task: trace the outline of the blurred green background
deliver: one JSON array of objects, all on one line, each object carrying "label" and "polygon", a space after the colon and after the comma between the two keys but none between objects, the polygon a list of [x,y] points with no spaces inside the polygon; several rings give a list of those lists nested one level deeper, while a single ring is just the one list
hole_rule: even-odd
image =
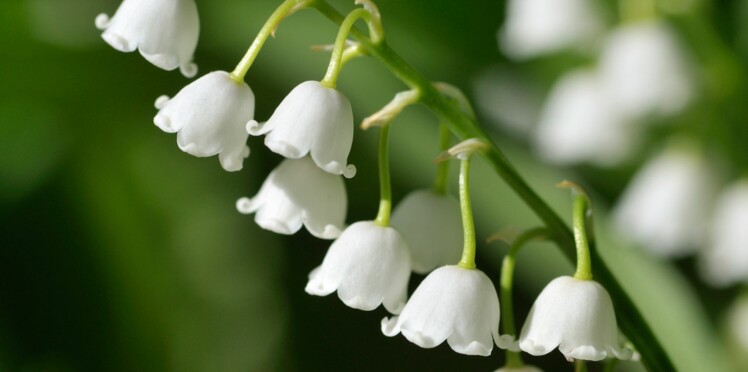
[{"label": "blurred green background", "polygon": [[[401,337],[385,338],[378,327],[385,310],[363,312],[347,308],[334,296],[319,298],[304,293],[308,273],[321,262],[329,242],[316,239],[303,230],[294,236],[281,236],[259,229],[250,218],[234,211],[236,198],[254,195],[265,177],[281,159],[265,149],[260,138],[249,138],[252,153],[240,173],[223,172],[216,158],[198,159],[178,151],[174,136],[162,132],[152,124],[155,97],[174,94],[189,81],[178,73],[160,71],[135,53],[117,53],[101,40],[93,20],[98,13],[114,14],[118,0],[2,0],[0,8],[0,255],[0,371],[219,371],[326,370],[394,371],[421,370],[494,370],[502,365],[503,354],[497,350],[488,358],[460,356],[444,345],[430,350],[421,349]],[[624,249],[606,227],[604,209],[616,199],[634,169],[554,168],[541,164],[521,141],[480,117],[510,159],[565,219],[570,214],[568,194],[553,187],[565,177],[585,183],[597,196],[601,250],[643,311],[681,371],[730,370],[719,321],[725,306],[738,289],[710,290],[698,282],[691,259],[670,263],[656,262],[635,250]],[[561,71],[585,59],[566,55],[513,67],[497,49],[496,32],[503,20],[503,1],[379,1],[386,33],[391,46],[427,77],[455,84],[472,96],[481,75],[496,68],[528,75],[544,92]],[[309,9],[287,19],[262,52],[246,78],[257,98],[256,118],[265,120],[288,91],[302,81],[322,78],[330,55],[309,50],[310,45],[331,43],[338,28]],[[195,59],[202,74],[215,70],[231,70],[277,3],[269,0],[198,0],[202,30]],[[410,190],[430,186],[438,151],[436,121],[423,107],[408,109],[393,127],[391,157],[396,202]],[[481,161],[476,161],[473,181],[476,217],[480,239],[508,226],[529,229],[540,222]],[[345,66],[338,88],[350,98],[357,121],[379,109],[404,87],[374,60],[362,58]],[[348,223],[374,217],[377,208],[376,131],[356,131],[351,161],[359,167],[356,178],[346,181],[349,199]],[[540,289],[554,276],[571,273],[571,265],[549,244],[537,243],[520,256],[517,284],[517,319],[522,320]],[[700,19],[717,30],[706,36],[720,38],[739,51],[741,69],[746,66],[748,8],[743,1],[719,1]],[[496,280],[504,247],[500,243],[479,247],[478,265]],[[525,358],[547,370],[571,369],[556,351],[545,358]],[[725,115],[745,123],[746,108],[737,104]],[[686,19],[683,34],[696,41],[704,33],[688,29]],[[340,10],[352,9],[352,1],[331,1]],[[728,101],[745,102],[733,92]],[[637,370],[635,363],[624,363],[624,368]],[[412,289],[423,278],[413,276]]]}]

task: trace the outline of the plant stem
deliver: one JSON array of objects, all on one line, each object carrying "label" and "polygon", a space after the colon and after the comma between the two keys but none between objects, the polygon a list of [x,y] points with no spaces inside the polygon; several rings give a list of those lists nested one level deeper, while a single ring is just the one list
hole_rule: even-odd
[{"label": "plant stem", "polygon": [[388,150],[389,134],[389,122],[380,127],[380,132],[378,152],[380,191],[380,202],[377,216],[375,221],[378,225],[386,227],[390,225],[390,219],[392,202],[391,191]]},{"label": "plant stem", "polygon": [[370,17],[370,14],[367,10],[359,8],[350,12],[345,18],[341,24],[336,39],[327,71],[321,83],[322,84],[330,88],[335,88],[336,86],[337,80],[343,65],[342,60],[348,35],[355,22],[360,18],[368,21]]},{"label": "plant stem", "polygon": [[[510,246],[509,251],[503,260],[502,265],[500,285],[500,302],[502,318],[503,333],[516,337],[518,336],[516,331],[513,310],[513,276],[516,260],[516,256],[521,248],[529,241],[540,237],[547,236],[548,230],[543,227],[539,227],[523,232]],[[506,350],[506,366],[513,368],[518,368],[523,366],[523,362],[520,353]]]},{"label": "plant stem", "polygon": [[[490,150],[485,153],[486,158],[492,165],[495,171],[536,214],[543,222],[550,234],[549,238],[555,241],[569,260],[575,260],[575,244],[571,230],[559,217],[535,192],[508,161],[499,149],[477,125],[475,121],[462,112],[458,104],[451,104],[435,89],[431,83],[390,48],[386,42],[374,44],[361,32],[354,28],[349,33],[359,41],[368,54],[378,60],[406,85],[422,92],[422,101],[460,139],[475,138],[483,139],[490,144]],[[595,248],[594,242],[590,242],[590,256],[595,277],[607,289],[613,300],[620,326],[641,354],[643,363],[649,370],[664,371],[675,371],[672,362],[640,312],[618,282]],[[315,0],[312,4],[321,14],[338,24],[342,23],[344,17],[324,0]]]},{"label": "plant stem", "polygon": [[298,0],[286,0],[277,8],[267,20],[241,60],[233,71],[231,72],[230,77],[237,82],[243,82],[244,77],[259,53],[263,45],[267,39],[274,31],[282,21],[295,6],[301,2]]},{"label": "plant stem", "polygon": [[468,269],[475,269],[475,255],[476,247],[475,230],[471,205],[469,183],[470,155],[461,160],[459,180],[459,195],[462,220],[464,235],[464,240],[462,256],[458,266]]},{"label": "plant stem", "polygon": [[[435,192],[442,195],[446,195],[448,192],[449,161],[443,161],[437,164],[437,169],[433,188]],[[445,151],[450,147],[451,134],[448,127],[444,124],[440,124],[439,145],[440,150]]]},{"label": "plant stem", "polygon": [[590,254],[586,224],[589,208],[589,201],[586,195],[582,193],[578,193],[574,198],[573,209],[573,228],[576,246],[577,265],[574,278],[582,280],[592,280],[592,275],[590,258]]}]

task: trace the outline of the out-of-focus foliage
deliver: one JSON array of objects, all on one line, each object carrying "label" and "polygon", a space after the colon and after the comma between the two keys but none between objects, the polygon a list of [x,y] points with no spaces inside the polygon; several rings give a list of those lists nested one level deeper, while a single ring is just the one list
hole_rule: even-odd
[{"label": "out-of-focus foliage", "polygon": [[[266,150],[259,138],[249,138],[251,153],[241,173],[225,173],[215,159],[198,159],[179,152],[173,136],[164,134],[153,125],[155,97],[174,94],[189,81],[178,73],[159,71],[136,54],[117,53],[100,39],[93,20],[99,12],[114,13],[119,0],[6,0],[0,3],[0,284],[0,370],[98,371],[102,370],[183,371],[314,370],[492,370],[501,366],[504,356],[497,350],[487,359],[454,354],[446,345],[425,351],[401,338],[385,338],[378,328],[385,311],[362,312],[348,309],[335,296],[316,298],[303,293],[308,273],[321,262],[329,242],[313,238],[305,230],[288,238],[259,229],[250,217],[239,215],[233,205],[240,196],[252,196],[280,158]],[[711,290],[698,280],[693,259],[662,263],[626,245],[608,225],[606,209],[615,203],[637,164],[651,151],[642,151],[630,164],[611,171],[585,166],[561,169],[543,165],[517,132],[500,128],[488,111],[478,116],[519,171],[564,219],[571,216],[568,193],[553,188],[563,178],[579,180],[595,195],[596,228],[603,255],[643,313],[680,371],[728,370],[722,318],[737,289]],[[495,35],[503,22],[504,2],[378,0],[389,44],[420,71],[433,80],[452,82],[489,107],[514,107],[487,100],[492,72],[521,86],[519,93],[540,101],[561,73],[588,58],[564,54],[515,66],[500,54]],[[246,78],[257,98],[256,119],[265,121],[286,93],[301,81],[323,78],[329,54],[310,51],[309,45],[332,43],[337,27],[313,11],[303,11],[287,19],[265,47]],[[198,2],[202,32],[195,59],[201,73],[232,69],[277,1],[212,0]],[[432,114],[419,107],[407,110],[392,126],[391,152],[395,202],[413,189],[431,185],[439,132]],[[701,101],[674,120],[734,127],[709,131],[706,142],[722,144],[732,162],[740,164],[748,159],[734,137],[745,133],[746,109],[737,103],[731,83],[735,70],[712,71],[709,92],[717,98]],[[531,228],[540,222],[483,161],[477,160],[473,172],[473,196],[479,238],[509,226]],[[717,37],[740,54],[738,67],[744,74],[748,55],[748,2],[718,2],[696,23],[675,17],[676,31],[688,42],[699,42],[701,36]],[[404,86],[373,60],[364,58],[351,61],[340,75],[339,88],[351,100],[357,121],[380,108]],[[346,182],[349,198],[348,223],[373,218],[377,208],[376,131],[356,130],[350,161],[359,168],[356,177]],[[522,321],[541,288],[550,280],[573,269],[551,243],[536,243],[520,255],[517,268],[516,319]],[[504,248],[498,244],[479,246],[478,265],[496,282]],[[525,359],[548,370],[569,367],[558,352],[546,357]],[[539,103],[530,103],[517,119],[535,122]],[[352,1],[330,1],[341,10],[351,8]],[[708,48],[695,50],[700,60],[711,55]],[[717,33],[688,26],[695,24],[718,28]],[[604,2],[606,14],[615,14],[613,2]],[[636,363],[623,363],[625,369],[638,369]],[[505,91],[495,99],[512,99]],[[663,135],[655,128],[651,138]]]}]

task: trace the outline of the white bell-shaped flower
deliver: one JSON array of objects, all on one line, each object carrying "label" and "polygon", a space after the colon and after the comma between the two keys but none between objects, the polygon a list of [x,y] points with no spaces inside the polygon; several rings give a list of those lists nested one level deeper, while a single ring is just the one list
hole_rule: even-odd
[{"label": "white bell-shaped flower", "polygon": [[568,47],[578,47],[591,44],[602,29],[602,24],[599,13],[590,0],[510,0],[507,2],[506,19],[503,28],[499,30],[498,38],[501,48],[505,54],[512,58],[521,60],[555,52]]},{"label": "white bell-shaped flower", "polygon": [[340,235],[345,219],[347,204],[346,192],[342,177],[325,172],[317,167],[308,156],[300,159],[286,159],[270,173],[255,198],[242,198],[237,201],[237,209],[244,214],[256,213],[255,220],[260,227],[277,233],[289,235],[297,232],[304,225],[311,234],[319,238],[332,239]]},{"label": "white bell-shaped flower", "polygon": [[129,52],[139,49],[142,56],[157,67],[167,70],[173,70],[177,68],[187,77],[194,77],[197,71],[197,67],[192,61],[199,35],[199,21],[197,8],[194,0],[124,0],[111,20],[106,14],[100,14],[95,21],[97,28],[103,30],[102,38],[118,51]]},{"label": "white bell-shaped flower", "polygon": [[614,222],[621,233],[656,256],[671,258],[681,257],[692,252],[703,243],[707,224],[707,213],[711,204],[713,189],[710,172],[705,163],[694,154],[671,148],[653,159],[641,169],[627,187],[614,211]]},{"label": "white bell-shaped flower", "polygon": [[444,266],[435,270],[426,277],[413,294],[400,315],[389,319],[385,318],[381,321],[382,332],[387,336],[391,337],[401,333],[410,341],[423,348],[433,348],[446,341],[453,350],[461,354],[487,356],[491,354],[494,343],[504,348],[510,347],[514,340],[509,336],[499,336],[500,304],[493,282],[482,271],[475,269],[467,269],[457,266]]},{"label": "white bell-shaped flower", "polygon": [[748,180],[744,180],[734,184],[720,194],[712,220],[710,236],[701,256],[701,267],[703,276],[712,284],[718,286],[724,286],[741,282],[748,283]]},{"label": "white bell-shaped flower", "polygon": [[159,128],[168,133],[177,133],[177,143],[181,150],[195,156],[206,157],[218,154],[221,165],[226,171],[237,171],[242,169],[243,161],[249,154],[249,148],[246,144],[248,135],[245,129],[245,123],[253,118],[255,103],[253,92],[246,83],[233,80],[226,71],[216,71],[205,75],[181,89],[172,100],[163,95],[156,100],[156,106],[159,110],[153,121]]},{"label": "white bell-shaped flower", "polygon": [[582,280],[566,276],[561,276],[551,281],[539,295],[532,307],[521,331],[519,342],[520,349],[535,356],[545,355],[557,347],[568,360],[577,359],[596,361],[615,356],[620,359],[630,359],[633,354],[632,350],[622,347],[611,298],[605,289],[597,282],[590,280]]},{"label": "white bell-shaped flower", "polygon": [[665,24],[652,21],[626,25],[613,32],[607,40],[599,62],[599,68],[603,79],[614,101],[626,115],[632,118],[639,118],[649,115],[668,115],[679,111],[686,105],[693,95],[693,83],[687,67],[688,63],[673,34]]},{"label": "white bell-shaped flower", "polygon": [[322,264],[311,272],[305,290],[312,295],[325,296],[337,291],[339,297],[347,306],[365,311],[373,310],[381,304],[391,313],[399,313],[405,304],[407,296],[407,287],[410,274],[410,259],[407,244],[398,231],[391,227],[383,227],[371,221],[353,223],[333,242],[324,259]]},{"label": "white bell-shaped flower", "polygon": [[354,177],[356,169],[354,165],[348,165],[347,160],[352,145],[353,133],[353,117],[351,105],[347,98],[336,89],[327,87],[316,81],[307,81],[294,88],[284,99],[267,122],[261,125],[255,121],[250,121],[247,125],[247,131],[254,136],[266,134],[265,145],[274,152],[289,158],[300,158],[309,154],[318,166],[329,173],[342,174],[347,178]]},{"label": "white bell-shaped flower", "polygon": [[595,71],[582,70],[567,74],[554,86],[542,110],[540,119],[535,131],[535,147],[544,158],[551,162],[564,165],[588,162],[603,166],[612,166],[626,159],[635,150],[638,139],[637,128],[627,121],[618,111],[606,93]]},{"label": "white bell-shaped flower", "polygon": [[397,229],[405,239],[410,250],[412,271],[423,275],[438,267],[459,261],[461,256],[463,235],[459,201],[450,195],[443,195],[430,190],[417,190],[407,195],[392,212],[391,225]]}]

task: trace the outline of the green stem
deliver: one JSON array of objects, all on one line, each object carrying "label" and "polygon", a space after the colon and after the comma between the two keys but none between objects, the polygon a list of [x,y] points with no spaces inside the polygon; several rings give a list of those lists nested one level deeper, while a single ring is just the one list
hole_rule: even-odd
[{"label": "green stem", "polygon": [[259,53],[264,43],[282,21],[295,6],[302,2],[299,0],[286,0],[277,8],[267,20],[243,57],[236,67],[230,75],[232,79],[238,82],[243,82],[244,77]]},{"label": "green stem", "polygon": [[368,22],[371,15],[367,10],[359,8],[350,12],[342,22],[338,32],[327,71],[321,83],[326,86],[335,89],[337,80],[343,65],[342,60],[348,35],[355,22],[361,18]]},{"label": "green stem", "polygon": [[613,372],[618,364],[619,363],[619,359],[615,358],[610,358],[606,360],[603,372]]},{"label": "green stem", "polygon": [[587,372],[587,368],[585,360],[577,359],[575,362],[575,372]]},{"label": "green stem", "polygon": [[[492,147],[484,154],[497,173],[544,223],[550,234],[549,238],[553,239],[569,259],[573,260],[575,256],[575,244],[572,232],[559,216],[549,207],[525,181],[508,161],[499,149],[468,115],[461,110],[458,104],[450,104],[444,96],[437,91],[430,82],[405,61],[384,42],[374,44],[361,32],[354,28],[349,33],[359,41],[368,54],[377,59],[408,87],[422,91],[422,101],[460,139],[477,138],[485,140]],[[595,277],[607,289],[613,300],[620,326],[641,354],[643,363],[649,370],[664,371],[675,371],[673,364],[640,312],[618,282],[595,248],[594,242],[590,242],[590,254]],[[324,0],[317,0],[312,4],[320,13],[339,25],[345,18]]]},{"label": "green stem", "polygon": [[475,269],[475,257],[476,247],[475,230],[471,205],[469,186],[469,179],[470,157],[466,156],[461,162],[459,180],[459,192],[461,213],[464,233],[464,242],[462,256],[458,266],[468,269]]},{"label": "green stem", "polygon": [[[548,232],[545,227],[539,227],[523,232],[510,246],[509,251],[503,260],[502,265],[500,288],[500,302],[502,318],[503,333],[512,336],[517,336],[515,325],[513,310],[513,279],[516,260],[516,257],[520,249],[525,246],[527,242],[537,238],[547,236]],[[506,365],[511,368],[519,368],[523,366],[523,362],[520,353],[506,350]]]},{"label": "green stem", "polygon": [[[435,192],[442,195],[446,195],[448,192],[449,161],[443,161],[438,164],[433,188]],[[440,127],[439,144],[440,150],[445,151],[450,147],[451,139],[451,134],[448,127],[443,124]]]},{"label": "green stem", "polygon": [[380,202],[377,216],[375,221],[378,225],[386,227],[390,225],[390,219],[392,202],[388,154],[389,124],[384,124],[380,129],[378,152],[380,190]]},{"label": "green stem", "polygon": [[578,193],[575,197],[573,205],[573,228],[576,246],[577,264],[576,270],[574,277],[581,280],[592,280],[592,275],[589,244],[586,225],[589,209],[589,201],[586,195],[582,193]]}]

